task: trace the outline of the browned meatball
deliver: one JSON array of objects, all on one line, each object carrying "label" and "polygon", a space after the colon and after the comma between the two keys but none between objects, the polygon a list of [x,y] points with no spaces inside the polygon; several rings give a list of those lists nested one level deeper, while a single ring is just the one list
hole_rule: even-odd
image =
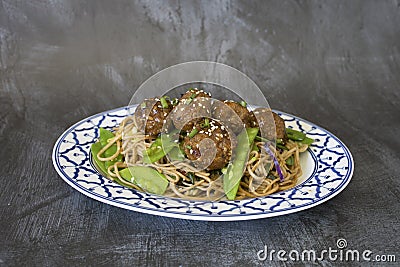
[{"label": "browned meatball", "polygon": [[262,136],[268,139],[273,140],[274,136],[278,139],[284,139],[286,135],[285,128],[285,123],[283,119],[277,114],[266,108],[256,108],[253,112],[255,120],[254,121],[255,126],[260,128]]},{"label": "browned meatball", "polygon": [[286,135],[286,130],[285,121],[277,114],[273,112],[273,114],[276,130],[276,135],[278,139],[285,139]]},{"label": "browned meatball", "polygon": [[230,160],[232,153],[232,148],[231,141],[234,135],[230,135],[227,129],[217,121],[209,118],[209,127],[204,127],[204,120],[200,123],[194,125],[193,129],[197,129],[199,132],[192,137],[186,136],[183,141],[183,148],[188,158],[193,161],[196,167],[201,168],[208,166],[206,170],[214,170],[223,168]]},{"label": "browned meatball", "polygon": [[223,102],[217,101],[213,103],[213,108],[212,110],[213,114],[213,118],[220,119],[221,123],[225,125],[237,134],[241,132],[244,127],[253,127],[253,120],[250,112],[247,108],[236,102],[227,100]]},{"label": "browned meatball", "polygon": [[166,101],[168,105],[168,108],[163,108],[162,104],[159,98],[153,98],[149,99],[145,99],[141,104],[137,106],[134,116],[136,124],[140,132],[144,132],[146,135],[155,136],[159,134],[162,130],[163,126],[166,122],[166,118],[172,109],[172,105],[170,101]]},{"label": "browned meatball", "polygon": [[211,101],[210,94],[205,93],[203,90],[193,89],[189,89],[180,99],[177,106],[173,108],[171,115],[172,120],[176,128],[185,131],[190,131],[195,123],[203,117],[210,117],[211,105]]}]

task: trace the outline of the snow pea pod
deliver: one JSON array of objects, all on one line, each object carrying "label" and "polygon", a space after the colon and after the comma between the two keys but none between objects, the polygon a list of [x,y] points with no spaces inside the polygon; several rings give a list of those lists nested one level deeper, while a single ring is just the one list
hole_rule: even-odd
[{"label": "snow pea pod", "polygon": [[299,131],[294,130],[290,128],[286,128],[286,133],[289,139],[296,141],[302,141],[306,136],[305,134]]},{"label": "snow pea pod", "polygon": [[120,173],[121,177],[128,181],[137,185],[141,188],[147,192],[160,195],[164,194],[168,186],[168,181],[164,175],[160,173],[156,170],[150,167],[145,166],[141,166],[132,166],[128,168],[121,170]]},{"label": "snow pea pod", "polygon": [[312,144],[314,141],[314,139],[306,137],[300,142],[307,145],[308,145]]},{"label": "snow pea pod", "polygon": [[97,143],[93,143],[91,147],[91,151],[93,160],[96,166],[101,171],[103,175],[106,175],[107,173],[107,169],[105,166],[105,162],[99,160],[97,157],[98,152],[102,149],[102,146],[100,142],[95,142]]},{"label": "snow pea pod", "polygon": [[[100,133],[99,141],[102,147],[106,146],[107,145],[109,140],[115,137],[115,135],[110,131],[103,128],[101,128],[99,129]],[[114,144],[104,152],[104,156],[107,157],[109,157],[115,154],[117,150],[117,146],[118,145]],[[116,161],[117,162],[121,162],[123,157],[120,153],[116,158],[110,161],[106,161],[104,164],[106,169],[110,166],[114,165]]]},{"label": "snow pea pod", "polygon": [[177,146],[175,147],[168,153],[170,160],[174,161],[178,160],[181,161],[185,159],[184,152]]},{"label": "snow pea pod", "polygon": [[[108,171],[107,170],[109,166],[114,165],[115,162],[121,162],[123,157],[121,154],[117,156],[114,160],[110,161],[102,161],[98,159],[97,155],[102,148],[107,145],[109,139],[111,139],[115,137],[113,133],[110,131],[103,128],[99,129],[100,134],[98,142],[92,144],[91,149],[92,157],[95,164],[97,168],[101,171],[103,175],[107,176]],[[115,154],[117,150],[117,145],[115,144],[114,143],[111,147],[106,150],[103,154],[105,157],[109,157]]]},{"label": "snow pea pod", "polygon": [[115,137],[113,133],[112,132],[101,127],[99,129],[100,134],[99,141],[103,147],[107,145],[109,139],[111,139]]},{"label": "snow pea pod", "polygon": [[246,163],[248,159],[248,155],[252,144],[258,132],[259,128],[248,128],[239,134],[236,148],[234,149],[234,153],[235,157],[230,165],[229,165],[227,170],[223,177],[223,183],[224,191],[229,201],[230,200],[234,200],[236,196]]},{"label": "snow pea pod", "polygon": [[143,162],[146,163],[152,163],[158,161],[171,151],[174,147],[178,147],[178,144],[174,142],[172,136],[178,133],[176,132],[172,132],[168,134],[161,134],[151,145],[145,152],[143,158]]},{"label": "snow pea pod", "polygon": [[286,133],[289,139],[290,139],[294,141],[301,142],[301,143],[309,145],[314,142],[314,140],[310,138],[307,137],[305,133],[289,128],[286,128]]},{"label": "snow pea pod", "polygon": [[285,160],[287,161],[285,161],[287,165],[292,166],[294,163],[294,158],[292,154],[288,159]]}]

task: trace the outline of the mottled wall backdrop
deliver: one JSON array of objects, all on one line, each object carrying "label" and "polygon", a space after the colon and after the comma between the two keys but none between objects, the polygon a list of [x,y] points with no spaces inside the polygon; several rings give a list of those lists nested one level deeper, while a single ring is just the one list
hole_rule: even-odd
[{"label": "mottled wall backdrop", "polygon": [[[24,264],[33,259],[40,265],[77,263],[80,256],[97,260],[99,255],[114,254],[128,243],[131,249],[118,252],[125,256],[119,263],[129,263],[134,250],[141,265],[165,261],[178,266],[187,257],[191,262],[209,264],[235,259],[236,263],[254,263],[254,254],[266,240],[275,240],[277,249],[281,244],[310,244],[310,248],[325,248],[330,244],[325,237],[335,238],[338,233],[350,238],[353,243],[364,244],[382,251],[393,248],[398,237],[389,233],[396,225],[397,218],[387,212],[388,202],[394,215],[398,214],[399,177],[400,79],[400,1],[150,1],[0,0],[0,141],[2,165],[0,191],[2,219],[0,223],[0,263],[10,260]],[[273,108],[298,115],[332,131],[348,145],[355,158],[355,175],[349,187],[333,201],[309,211],[285,217],[256,222],[221,224],[195,223],[135,214],[95,202],[69,188],[57,175],[51,165],[51,149],[56,139],[68,126],[92,114],[127,104],[135,89],[146,79],[156,72],[171,65],[192,60],[210,60],[228,64],[247,74],[259,85]],[[205,245],[224,248],[210,251]],[[372,231],[375,237],[365,237]],[[150,254],[139,254],[145,250]]]}]

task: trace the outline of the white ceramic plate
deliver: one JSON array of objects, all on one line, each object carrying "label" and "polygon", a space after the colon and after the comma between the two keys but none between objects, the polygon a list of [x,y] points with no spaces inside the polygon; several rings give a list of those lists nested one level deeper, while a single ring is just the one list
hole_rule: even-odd
[{"label": "white ceramic plate", "polygon": [[213,221],[223,221],[246,220],[270,217],[293,213],[318,205],[334,197],[346,187],[352,176],[354,165],[351,153],[342,141],[326,130],[296,116],[276,111],[286,122],[286,126],[303,132],[316,140],[305,153],[301,154],[301,163],[303,170],[303,174],[297,186],[291,189],[267,196],[243,200],[214,202],[206,201],[192,201],[165,197],[146,193],[123,187],[102,176],[95,168],[91,158],[90,147],[97,139],[99,127],[110,129],[119,124],[127,114],[127,108],[123,107],[94,115],[73,125],[60,136],[54,147],[52,156],[54,167],[62,178],[72,187],[85,195],[102,202],[122,208],[150,214],[185,219]]}]

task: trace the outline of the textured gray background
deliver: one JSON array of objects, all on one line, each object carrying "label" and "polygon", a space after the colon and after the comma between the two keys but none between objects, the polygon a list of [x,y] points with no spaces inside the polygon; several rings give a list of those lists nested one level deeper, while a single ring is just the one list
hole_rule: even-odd
[{"label": "textured gray background", "polygon": [[[195,1],[93,1],[86,3],[76,0],[24,1],[0,0],[0,139],[2,170],[0,174],[0,266],[19,265],[124,265],[151,266],[279,265],[278,262],[259,262],[255,254],[266,244],[273,249],[311,249],[320,250],[335,246],[337,238],[346,238],[351,249],[369,249],[376,253],[396,254],[399,262],[399,253],[400,105],[400,1],[242,1]],[[51,163],[51,150],[58,136],[73,123],[95,113],[125,105],[136,88],[148,77],[167,66],[191,60],[212,60],[232,65],[247,74],[260,86],[274,108],[303,117],[333,132],[347,144],[355,158],[355,171],[352,182],[339,196],[315,208],[287,216],[243,222],[201,222],[158,217],[124,210],[95,201],[70,188],[56,173]],[[332,262],[319,260],[318,265],[333,266]]]}]

